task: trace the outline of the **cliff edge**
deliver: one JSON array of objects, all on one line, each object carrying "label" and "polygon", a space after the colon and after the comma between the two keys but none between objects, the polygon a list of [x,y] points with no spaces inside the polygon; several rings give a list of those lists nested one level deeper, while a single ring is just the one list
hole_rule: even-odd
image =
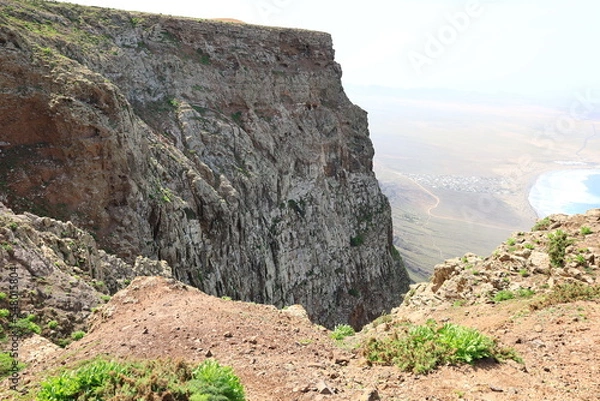
[{"label": "cliff edge", "polygon": [[[403,305],[365,326],[361,332],[340,338],[341,330],[330,331],[311,323],[300,305],[280,310],[272,306],[212,297],[170,278],[140,276],[89,315],[86,335],[62,349],[35,334],[19,343],[19,359],[26,367],[20,373],[19,392],[9,391],[8,380],[0,382],[0,398],[11,401],[37,400],[41,384],[57,374],[73,375],[73,370],[100,357],[116,361],[134,361],[163,366],[169,363],[165,358],[195,365],[211,358],[232,367],[241,380],[249,400],[290,401],[329,400],[350,401],[397,400],[482,400],[491,401],[552,400],[598,400],[600,356],[600,284],[599,271],[600,209],[574,216],[554,215],[537,222],[532,231],[515,233],[485,259],[471,254],[439,264],[430,282],[415,285]],[[89,267],[102,269],[103,263],[120,264],[125,272],[130,267],[94,251],[93,240],[68,224],[28,215],[18,217],[0,209],[0,258],[20,258],[27,251],[46,249],[46,256],[66,255],[59,263],[60,271],[69,272],[69,259],[83,254],[59,251],[71,242],[91,248],[88,260],[100,262]],[[505,351],[506,359],[479,354],[477,360],[441,362],[427,373],[416,373],[409,361],[426,362],[435,357],[467,352],[474,356],[481,348],[481,334]],[[441,353],[436,338],[421,328],[428,327],[438,332],[448,325],[469,328],[468,335],[445,337],[453,351]],[[36,311],[36,322],[43,327],[42,335],[48,337],[51,316]],[[163,386],[153,387],[149,398],[168,400],[175,399]],[[381,348],[382,358],[373,358],[369,350],[374,343],[391,345]],[[132,381],[139,391],[149,392],[146,380]],[[3,249],[3,241],[16,244],[12,250]],[[57,271],[46,280],[61,278]],[[150,370],[155,380],[165,378]],[[55,303],[55,311],[67,303]],[[0,300],[0,308],[4,308],[7,300]],[[416,334],[407,342],[407,333]],[[396,356],[391,362],[386,356]]]},{"label": "cliff edge", "polygon": [[70,222],[92,233],[99,246],[132,265],[138,255],[168,262],[176,278],[214,295],[281,306],[302,303],[313,320],[328,326],[346,322],[358,327],[398,304],[410,281],[392,241],[392,223],[388,201],[382,194],[372,171],[373,148],[368,133],[366,113],[348,100],[341,85],[341,70],[334,57],[330,35],[323,33],[159,16],[58,3],[0,0],[0,201],[19,213],[26,211]]}]

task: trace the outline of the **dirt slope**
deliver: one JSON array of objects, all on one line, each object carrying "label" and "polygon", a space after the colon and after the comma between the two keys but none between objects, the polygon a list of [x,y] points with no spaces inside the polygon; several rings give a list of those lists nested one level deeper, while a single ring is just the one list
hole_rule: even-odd
[{"label": "dirt slope", "polygon": [[[57,369],[103,353],[118,358],[183,358],[194,363],[211,357],[233,367],[246,388],[248,401],[333,400],[479,400],[483,401],[506,400],[597,400],[600,393],[600,306],[597,294],[578,301],[571,295],[566,303],[543,303],[549,296],[565,286],[582,289],[597,289],[600,282],[600,209],[572,217],[556,215],[538,223],[533,231],[515,234],[486,258],[470,254],[438,264],[430,282],[414,285],[403,305],[365,327],[363,331],[341,343],[330,340],[329,331],[309,321],[303,308],[295,305],[281,311],[275,307],[216,298],[172,279],[161,277],[138,277],[92,315],[88,335],[64,349],[56,349],[37,338],[22,343],[22,361],[34,360],[24,373],[22,383],[30,393],[18,401],[31,400],[39,381]],[[370,338],[392,335],[398,322],[423,323],[429,319],[472,327],[496,339],[501,346],[514,348],[525,363],[486,360],[471,366],[444,366],[426,376],[405,373],[394,367],[372,365],[362,356],[361,345]],[[563,266],[553,265],[547,251],[559,231],[565,234],[565,254]],[[510,293],[514,299],[499,298]]]},{"label": "dirt slope", "polygon": [[[485,304],[463,307],[443,306],[407,310],[391,319],[407,319],[420,323],[429,318],[476,327],[518,351],[526,362],[523,366],[512,361],[501,365],[490,361],[470,366],[444,367],[426,376],[403,373],[394,367],[369,366],[359,354],[346,351],[329,339],[327,331],[309,322],[297,306],[284,312],[268,306],[225,300],[206,295],[195,289],[165,278],[137,278],[127,289],[120,292],[100,311],[95,314],[91,331],[84,339],[31,365],[24,382],[31,380],[30,389],[36,389],[35,381],[58,366],[67,365],[102,353],[121,358],[149,358],[168,357],[200,362],[209,356],[234,367],[247,389],[248,400],[369,400],[368,394],[376,391],[382,400],[596,400],[600,389],[598,377],[600,362],[600,304],[591,302],[578,302],[532,312],[519,301],[508,301],[497,305]],[[384,334],[391,326],[389,322],[374,327],[368,332],[361,333],[351,341],[359,342],[375,333]]]}]

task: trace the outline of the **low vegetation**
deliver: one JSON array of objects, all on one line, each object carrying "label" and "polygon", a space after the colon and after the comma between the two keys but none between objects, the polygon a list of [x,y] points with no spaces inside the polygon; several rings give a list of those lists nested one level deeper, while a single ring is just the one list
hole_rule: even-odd
[{"label": "low vegetation", "polygon": [[512,359],[522,362],[513,349],[503,349],[498,346],[495,341],[474,329],[450,323],[446,323],[440,326],[435,320],[430,320],[424,325],[416,325],[409,323],[399,326],[389,337],[382,339],[371,338],[364,346],[364,353],[367,359],[373,363],[388,365],[395,365],[402,370],[417,373],[427,373],[442,365],[467,363],[471,364],[478,360],[486,358],[492,358],[498,361]]},{"label": "low vegetation", "polygon": [[81,339],[85,336],[85,332],[80,330],[79,330],[72,333],[71,334],[71,338],[75,341],[77,341]]},{"label": "low vegetation", "polygon": [[551,219],[550,221],[549,217],[545,217],[545,218],[538,220],[532,228],[532,231],[539,231],[547,229],[550,225],[551,223]]},{"label": "low vegetation", "polygon": [[[2,352],[0,355],[0,380],[5,378],[9,376],[13,371],[13,359],[7,352]],[[17,371],[21,370],[26,366],[21,362],[17,362]]]},{"label": "low vegetation", "polygon": [[568,246],[573,244],[573,239],[568,238],[568,234],[560,229],[552,233],[549,233],[548,236],[549,241],[547,251],[550,258],[551,264],[557,267],[561,267],[564,266],[566,249]]},{"label": "low vegetation", "polygon": [[355,333],[354,329],[351,326],[344,324],[340,325],[336,325],[333,331],[330,335],[332,339],[340,341],[345,339],[346,337],[353,336]]},{"label": "low vegetation", "polygon": [[507,290],[502,290],[497,292],[491,299],[496,303],[517,298],[528,298],[532,297],[535,293],[534,291],[528,288],[519,288],[515,291]]},{"label": "low vegetation", "polygon": [[46,326],[47,326],[48,329],[53,330],[58,328],[59,324],[56,320],[52,320],[48,322]]},{"label": "low vegetation", "polygon": [[26,317],[19,319],[13,323],[9,323],[9,328],[18,332],[22,336],[26,336],[34,333],[37,334],[41,334],[41,327],[35,323],[36,315],[31,314]]},{"label": "low vegetation", "polygon": [[56,376],[51,377],[41,383],[39,391],[36,396],[36,401],[82,401],[111,400],[130,401],[159,399],[164,400],[199,401],[245,401],[244,389],[239,379],[230,367],[221,366],[216,360],[206,360],[195,368],[183,361],[159,360],[140,362],[120,362],[99,357],[81,364],[76,370],[68,369]]},{"label": "low vegetation", "polygon": [[583,283],[567,283],[554,286],[550,292],[540,299],[530,304],[530,307],[535,310],[558,304],[580,301],[591,301],[600,299],[600,286],[598,285],[593,286]]}]

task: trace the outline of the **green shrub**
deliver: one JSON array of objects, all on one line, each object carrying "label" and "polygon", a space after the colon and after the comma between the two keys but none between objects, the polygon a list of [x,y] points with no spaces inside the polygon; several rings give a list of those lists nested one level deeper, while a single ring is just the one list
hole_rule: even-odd
[{"label": "green shrub", "polygon": [[57,328],[59,324],[58,323],[56,320],[52,320],[47,323],[47,327],[52,330]]},{"label": "green shrub", "polygon": [[13,254],[14,252],[14,250],[11,244],[5,242],[1,244],[0,243],[0,247],[6,251],[10,254]]},{"label": "green shrub", "polygon": [[519,298],[529,298],[535,295],[535,291],[529,288],[519,288],[516,293],[516,296]]},{"label": "green shrub", "polygon": [[564,266],[565,260],[565,251],[568,245],[573,244],[573,240],[568,238],[567,233],[561,230],[556,231],[548,234],[549,243],[547,249],[552,265],[559,267]]},{"label": "green shrub", "polygon": [[517,298],[528,298],[534,295],[536,292],[528,288],[520,287],[515,292],[508,290],[502,290],[497,292],[492,299],[496,303]]},{"label": "green shrub", "polygon": [[506,242],[508,246],[514,246],[516,243],[516,239],[512,238],[508,238]]},{"label": "green shrub", "polygon": [[105,285],[106,284],[102,281],[97,281],[93,280],[91,284],[96,288],[98,289],[104,287]]},{"label": "green shrub", "polygon": [[525,248],[531,250],[535,249],[535,246],[532,244],[527,243],[527,244],[524,245]]},{"label": "green shrub", "polygon": [[119,378],[119,375],[128,375],[129,371],[128,367],[113,361],[108,361],[104,359],[95,359],[85,364],[76,370],[66,370],[60,375],[49,379],[41,383],[41,389],[37,395],[37,401],[61,401],[84,400],[97,400],[108,399],[109,394],[106,387],[110,387],[109,384]]},{"label": "green shrub", "polygon": [[0,292],[0,301],[4,300],[8,297],[6,293],[2,292]]},{"label": "green shrub", "polygon": [[86,333],[83,331],[78,330],[80,331],[76,331],[72,333],[71,334],[71,338],[75,341],[81,340],[85,335]]},{"label": "green shrub", "polygon": [[232,113],[231,117],[236,124],[240,125],[242,121],[242,114],[239,110],[238,112]]},{"label": "green shrub", "polygon": [[496,293],[492,299],[493,301],[497,303],[515,298],[515,294],[512,291],[508,290],[501,290]]},{"label": "green shrub", "polygon": [[185,361],[157,360],[138,362],[118,362],[99,357],[85,362],[75,369],[66,369],[61,373],[42,382],[36,400],[41,401],[89,401],[110,400],[131,401],[158,399],[201,401],[245,401],[244,388],[231,368],[222,366],[213,360],[207,360],[193,370]]},{"label": "green shrub", "polygon": [[245,395],[244,389],[239,379],[230,367],[222,366],[215,360],[209,359],[200,364],[192,373],[193,380],[189,384],[189,388],[196,396],[190,397],[190,401],[206,400],[207,401],[245,401]]},{"label": "green shrub", "polygon": [[35,323],[27,318],[22,318],[14,322],[9,324],[9,327],[14,330],[17,330],[22,335],[27,335],[33,333],[37,334],[41,334],[41,328]]},{"label": "green shrub", "polygon": [[346,324],[341,324],[343,325],[337,325],[335,326],[333,331],[330,335],[331,338],[335,340],[342,340],[346,338],[346,337],[353,336],[355,333],[354,329],[350,326]]},{"label": "green shrub", "polygon": [[352,247],[356,247],[362,245],[364,242],[364,236],[361,234],[359,234],[355,236],[350,238],[350,244]]},{"label": "green shrub", "polygon": [[588,235],[592,233],[592,232],[591,228],[586,226],[582,226],[580,230],[580,233],[583,235]]},{"label": "green shrub", "polygon": [[519,357],[511,350],[500,349],[493,340],[474,329],[447,323],[440,327],[435,321],[430,320],[424,325],[405,324],[386,339],[370,339],[366,344],[363,351],[367,359],[374,363],[397,366],[404,371],[411,371],[415,373],[428,373],[440,365],[465,363],[472,364],[477,360],[490,357],[500,361],[509,358],[520,361]]},{"label": "green shrub", "polygon": [[7,309],[0,309],[0,318],[8,318],[6,317],[10,316],[10,311]]},{"label": "green shrub", "polygon": [[520,268],[519,273],[522,277],[528,277],[530,274],[528,270],[526,269],[521,269]]},{"label": "green shrub", "polygon": [[[10,375],[13,371],[13,359],[7,352],[2,352],[0,355],[0,380]],[[26,365],[21,362],[17,362],[17,371],[22,370]]]},{"label": "green shrub", "polygon": [[547,229],[550,226],[551,222],[549,218],[550,217],[545,217],[544,219],[538,220],[532,228],[532,231],[538,231]]}]

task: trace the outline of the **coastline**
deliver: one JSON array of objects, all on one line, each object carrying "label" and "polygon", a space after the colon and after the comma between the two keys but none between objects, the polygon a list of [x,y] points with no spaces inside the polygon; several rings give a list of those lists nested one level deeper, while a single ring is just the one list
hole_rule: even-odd
[{"label": "coastline", "polygon": [[530,189],[529,188],[528,200],[531,206],[539,218],[558,213],[567,214],[572,214],[583,213],[589,208],[600,207],[600,193],[587,186],[586,182],[590,177],[600,175],[600,168],[595,167],[587,169],[564,169],[545,172],[539,175]]}]

